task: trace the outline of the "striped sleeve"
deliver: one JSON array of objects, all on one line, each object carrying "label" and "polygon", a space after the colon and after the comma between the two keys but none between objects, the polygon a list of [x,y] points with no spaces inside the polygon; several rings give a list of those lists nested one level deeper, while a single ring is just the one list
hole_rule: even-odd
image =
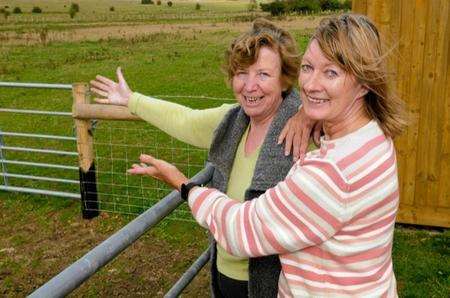
[{"label": "striped sleeve", "polygon": [[318,162],[298,167],[291,175],[259,197],[251,201],[241,203],[229,198],[224,194],[214,189],[208,188],[196,188],[190,193],[189,204],[195,219],[204,227],[209,229],[218,243],[233,255],[245,257],[252,257],[293,252],[309,246],[317,245],[327,240],[340,230],[343,225],[344,221],[348,220],[345,205],[346,191],[345,182],[335,167],[327,162]]}]

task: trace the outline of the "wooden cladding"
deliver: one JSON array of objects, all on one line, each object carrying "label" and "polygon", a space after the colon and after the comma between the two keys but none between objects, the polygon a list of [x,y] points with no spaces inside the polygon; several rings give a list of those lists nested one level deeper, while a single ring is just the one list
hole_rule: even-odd
[{"label": "wooden cladding", "polygon": [[410,125],[405,133],[396,139],[400,184],[400,210],[397,218],[397,222],[433,226],[450,227],[450,45],[450,0],[353,0],[353,11],[369,16],[377,25],[391,52],[389,63],[397,93],[407,104],[411,117]]}]

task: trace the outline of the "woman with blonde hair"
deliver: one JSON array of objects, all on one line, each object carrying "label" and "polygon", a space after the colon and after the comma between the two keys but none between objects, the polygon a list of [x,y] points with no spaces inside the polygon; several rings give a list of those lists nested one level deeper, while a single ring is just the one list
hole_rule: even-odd
[{"label": "woman with blonde hair", "polygon": [[187,198],[193,215],[200,224],[210,230],[218,243],[233,255],[253,257],[278,254],[282,267],[278,283],[278,296],[283,297],[345,297],[349,296],[370,297],[397,297],[397,292],[391,257],[395,221],[399,200],[398,178],[394,144],[392,139],[400,133],[406,124],[405,114],[402,103],[390,92],[384,57],[377,29],[367,17],[354,14],[345,14],[340,16],[324,19],[313,36],[302,59],[299,81],[304,110],[310,118],[323,121],[324,136],[321,140],[320,148],[307,154],[306,158],[293,166],[285,179],[256,199],[246,202],[236,202],[223,193],[215,189],[196,186],[189,183],[187,178],[172,165],[147,155],[141,156],[141,161],[147,163],[148,167],[134,166],[128,171],[133,174],[145,174],[165,181],[175,188],[181,190],[182,197]]}]

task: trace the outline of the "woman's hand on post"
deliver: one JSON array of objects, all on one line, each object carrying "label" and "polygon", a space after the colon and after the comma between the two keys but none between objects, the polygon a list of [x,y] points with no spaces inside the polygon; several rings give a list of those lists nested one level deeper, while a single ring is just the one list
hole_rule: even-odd
[{"label": "woman's hand on post", "polygon": [[302,162],[305,157],[312,131],[314,130],[313,138],[315,143],[319,139],[322,125],[315,121],[308,118],[304,111],[301,107],[298,112],[293,116],[289,119],[279,136],[278,143],[281,144],[284,140],[285,144],[285,156],[292,152],[293,157],[294,161],[301,160]]},{"label": "woman's hand on post", "polygon": [[118,82],[115,82],[103,76],[99,75],[96,76],[95,80],[90,81],[91,86],[90,90],[94,93],[101,96],[103,98],[94,98],[95,102],[105,104],[109,104],[127,106],[129,99],[133,93],[129,87],[121,71],[119,66],[116,71]]},{"label": "woman's hand on post", "polygon": [[140,160],[141,164],[133,164],[131,169],[127,170],[128,173],[134,175],[146,175],[157,179],[162,181],[166,183],[175,189],[180,190],[182,183],[187,183],[188,179],[173,165],[163,160],[157,159],[150,155],[144,154],[140,154]]}]

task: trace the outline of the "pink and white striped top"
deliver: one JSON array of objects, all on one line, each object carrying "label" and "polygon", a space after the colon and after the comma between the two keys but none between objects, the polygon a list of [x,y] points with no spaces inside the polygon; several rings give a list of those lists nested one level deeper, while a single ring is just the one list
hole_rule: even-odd
[{"label": "pink and white striped top", "polygon": [[233,200],[215,189],[198,187],[191,191],[188,202],[197,221],[210,230],[219,244],[233,255],[251,257],[279,254],[282,270],[279,280],[278,297],[318,297],[322,296],[341,297],[353,296],[366,297],[397,297],[391,254],[395,219],[399,201],[398,181],[395,150],[392,140],[386,137],[376,122],[372,121],[355,132],[335,140],[322,140],[320,149],[309,153],[302,164],[296,163],[284,180],[256,199],[242,203]]}]

